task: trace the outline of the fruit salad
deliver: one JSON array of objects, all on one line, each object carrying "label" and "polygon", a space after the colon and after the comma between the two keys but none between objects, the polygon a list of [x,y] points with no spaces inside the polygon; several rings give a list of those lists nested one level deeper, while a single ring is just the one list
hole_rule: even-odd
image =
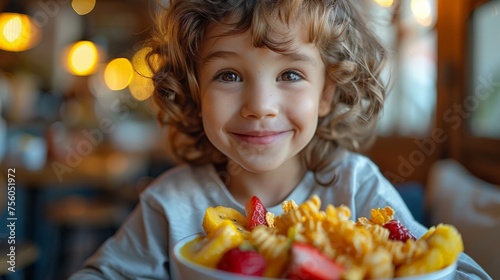
[{"label": "fruit salad", "polygon": [[259,199],[253,196],[245,206],[245,216],[234,209],[222,206],[206,208],[203,224],[205,234],[186,244],[182,249],[182,254],[188,259],[198,264],[211,268],[247,275],[272,278],[303,279],[359,279],[390,278],[425,274],[442,269],[454,263],[463,249],[462,237],[453,225],[440,224],[430,228],[427,233],[418,239],[399,221],[394,218],[395,211],[390,207],[372,209],[370,218],[362,217],[355,221],[351,220],[351,210],[343,205],[336,207],[328,204],[322,211],[320,198],[316,195],[298,206],[293,200],[282,202],[283,214],[277,216],[267,211]]}]

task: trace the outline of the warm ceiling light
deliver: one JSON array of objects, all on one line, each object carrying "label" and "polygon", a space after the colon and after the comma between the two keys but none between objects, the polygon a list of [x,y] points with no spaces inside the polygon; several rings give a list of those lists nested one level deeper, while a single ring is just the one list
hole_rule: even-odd
[{"label": "warm ceiling light", "polygon": [[130,83],[132,79],[134,72],[131,62],[125,58],[118,58],[109,62],[106,67],[104,73],[104,79],[107,86],[112,90],[121,90],[127,87]]},{"label": "warm ceiling light", "polygon": [[100,54],[98,49],[94,43],[90,41],[78,41],[67,49],[63,56],[65,60],[64,64],[67,71],[75,75],[80,76],[87,76],[91,74],[96,70],[99,59]]},{"label": "warm ceiling light", "polygon": [[17,52],[27,50],[37,45],[40,40],[40,29],[34,23],[28,15],[16,13],[0,13],[0,49]]},{"label": "warm ceiling light", "polygon": [[96,2],[96,0],[72,0],[72,4],[71,2],[72,7],[77,14],[81,15],[85,15],[89,13],[94,9]]}]

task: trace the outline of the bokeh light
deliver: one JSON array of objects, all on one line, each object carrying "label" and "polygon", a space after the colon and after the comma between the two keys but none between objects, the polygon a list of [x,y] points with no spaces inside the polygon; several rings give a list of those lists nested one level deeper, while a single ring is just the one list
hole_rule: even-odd
[{"label": "bokeh light", "polygon": [[129,89],[132,95],[136,100],[141,101],[145,100],[152,96],[154,88],[153,85],[152,80],[137,73],[136,72],[133,76],[133,77],[129,86]]},{"label": "bokeh light", "polygon": [[34,24],[30,17],[24,14],[12,13],[0,13],[0,49],[8,51],[18,52],[27,50],[37,45],[41,37],[41,32],[37,25]]},{"label": "bokeh light", "polygon": [[411,8],[412,12],[415,17],[416,21],[423,26],[430,26],[433,22],[434,20],[432,6],[429,0],[412,0],[411,3]]},{"label": "bokeh light", "polygon": [[85,15],[89,13],[94,9],[96,2],[96,0],[72,0],[72,1],[71,5],[75,12],[80,15]]},{"label": "bokeh light", "polygon": [[128,59],[124,58],[118,58],[109,62],[106,67],[104,73],[104,77],[106,85],[112,90],[121,90],[127,87],[130,83],[134,74],[134,70],[131,63]]},{"label": "bokeh light", "polygon": [[383,7],[390,7],[394,4],[394,0],[374,0],[377,4]]},{"label": "bokeh light", "polygon": [[152,79],[153,73],[150,68],[146,60],[146,56],[150,49],[148,48],[143,48],[136,52],[132,58],[132,63],[134,71],[134,74],[129,86],[129,89],[133,97],[138,100],[141,101],[148,99],[153,93],[154,89]]},{"label": "bokeh light", "polygon": [[64,52],[63,56],[65,59],[65,67],[68,72],[78,76],[87,76],[95,72],[97,64],[99,60],[99,51],[97,47],[93,42],[89,41],[79,41],[69,47],[66,52]]}]

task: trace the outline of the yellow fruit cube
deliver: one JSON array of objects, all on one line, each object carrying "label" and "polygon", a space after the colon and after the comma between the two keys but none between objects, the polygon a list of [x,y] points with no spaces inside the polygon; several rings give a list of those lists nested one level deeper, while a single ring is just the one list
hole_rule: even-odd
[{"label": "yellow fruit cube", "polygon": [[223,220],[216,231],[212,232],[195,245],[192,247],[191,260],[199,264],[210,267],[215,268],[224,254],[231,249],[239,246],[244,240],[242,233],[237,228],[230,220]]}]

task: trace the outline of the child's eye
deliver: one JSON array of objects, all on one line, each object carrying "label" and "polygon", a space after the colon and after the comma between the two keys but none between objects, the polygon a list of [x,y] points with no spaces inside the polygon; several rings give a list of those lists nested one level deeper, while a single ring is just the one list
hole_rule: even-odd
[{"label": "child's eye", "polygon": [[216,80],[224,82],[240,82],[241,80],[237,73],[230,71],[222,71],[224,72],[219,72],[219,73],[215,75],[214,80]]},{"label": "child's eye", "polygon": [[295,71],[287,71],[283,73],[278,77],[278,81],[297,82],[303,79],[303,75]]}]

